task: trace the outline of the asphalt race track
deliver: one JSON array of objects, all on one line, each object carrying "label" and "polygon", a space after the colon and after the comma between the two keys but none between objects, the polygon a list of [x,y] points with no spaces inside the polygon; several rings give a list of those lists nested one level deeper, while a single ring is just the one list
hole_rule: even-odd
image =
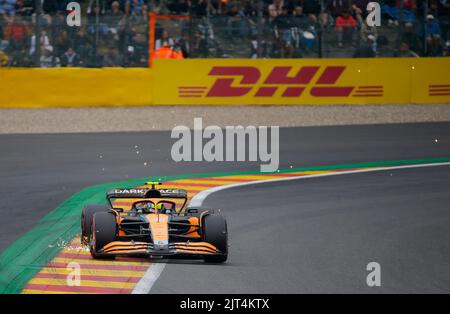
[{"label": "asphalt race track", "polygon": [[[227,265],[213,265],[168,263],[151,292],[157,293],[280,293],[448,293],[450,289],[450,210],[450,166],[415,169],[409,169],[318,178],[280,183],[270,183],[231,189],[215,193],[206,200],[205,205],[221,208],[227,215],[230,238],[230,255]],[[381,287],[368,287],[366,283],[366,264],[375,261],[381,265]]]},{"label": "asphalt race track", "polygon": [[[371,173],[346,175],[238,188],[216,193],[207,198],[206,205],[222,208],[228,217],[231,247],[229,263],[221,266],[174,262],[167,265],[151,292],[308,292],[449,292],[450,220],[450,167],[430,167]],[[36,224],[38,220],[72,194],[87,186],[99,183],[154,175],[259,169],[259,163],[222,163],[190,162],[176,163],[171,160],[170,149],[173,142],[169,132],[144,132],[138,133],[57,134],[49,135],[0,135],[0,208],[2,217],[9,217],[0,221],[0,252]],[[342,164],[361,162],[450,156],[450,123],[290,128],[280,130],[280,168]],[[369,288],[366,284],[366,264],[373,261],[381,264],[382,288]]]}]

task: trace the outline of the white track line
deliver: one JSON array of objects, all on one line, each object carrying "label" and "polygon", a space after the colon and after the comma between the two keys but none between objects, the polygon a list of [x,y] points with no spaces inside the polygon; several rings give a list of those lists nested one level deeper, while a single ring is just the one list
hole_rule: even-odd
[{"label": "white track line", "polygon": [[144,275],[134,288],[132,292],[132,294],[145,294],[149,293],[150,290],[162,272],[165,267],[166,263],[152,263]]},{"label": "white track line", "polygon": [[210,194],[227,189],[244,186],[251,185],[267,183],[285,181],[306,179],[322,177],[350,174],[371,172],[401,169],[418,168],[422,167],[443,166],[450,165],[450,162],[443,162],[439,163],[419,164],[411,165],[380,167],[366,169],[343,171],[327,173],[313,175],[305,175],[296,177],[292,177],[276,179],[262,180],[239,183],[227,185],[218,186],[207,190],[202,191],[194,196],[190,202],[189,206],[201,206],[203,202]]},{"label": "white track line", "polygon": [[[240,187],[250,185],[285,181],[298,180],[322,177],[371,172],[404,169],[418,168],[440,166],[450,166],[450,162],[443,162],[439,163],[420,164],[397,166],[379,167],[366,169],[343,171],[319,174],[303,175],[303,176],[273,179],[254,181],[218,186],[207,190],[202,191],[194,196],[191,200],[189,206],[201,206],[204,200],[210,195],[216,192],[236,187]],[[149,293],[154,284],[159,277],[167,263],[154,263],[149,268],[133,290],[132,294],[144,294]]]}]

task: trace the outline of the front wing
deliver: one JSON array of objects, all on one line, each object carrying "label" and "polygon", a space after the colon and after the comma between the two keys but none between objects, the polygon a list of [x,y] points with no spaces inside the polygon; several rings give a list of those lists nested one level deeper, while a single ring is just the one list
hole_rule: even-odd
[{"label": "front wing", "polygon": [[204,242],[180,242],[170,243],[164,246],[157,246],[152,243],[128,241],[114,241],[104,246],[97,254],[108,256],[109,255],[125,255],[129,256],[136,255],[140,256],[144,255],[158,257],[192,257],[190,258],[224,254],[210,243]]}]

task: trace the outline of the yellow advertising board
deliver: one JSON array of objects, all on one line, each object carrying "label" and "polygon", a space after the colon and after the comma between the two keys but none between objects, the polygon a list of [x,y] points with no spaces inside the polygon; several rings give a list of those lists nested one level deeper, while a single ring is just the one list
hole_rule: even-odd
[{"label": "yellow advertising board", "polygon": [[65,68],[44,69],[34,68],[0,68],[0,107],[71,107],[96,106],[187,105],[284,105],[367,104],[450,103],[450,58],[374,58],[370,59],[198,59],[172,60],[155,60],[154,68],[105,68],[99,69]]},{"label": "yellow advertising board", "polygon": [[396,104],[419,103],[450,103],[450,58],[375,58],[371,59],[246,59],[203,59],[181,60],[155,60],[154,69],[154,103],[158,105],[184,104],[189,105],[203,104],[208,105],[218,105],[243,104],[247,105],[326,104]]},{"label": "yellow advertising board", "polygon": [[140,69],[110,68],[95,69],[73,68],[0,68],[0,107],[28,108],[41,107],[72,107],[95,106],[130,106],[149,105],[153,103],[152,94],[152,70],[144,68]]}]

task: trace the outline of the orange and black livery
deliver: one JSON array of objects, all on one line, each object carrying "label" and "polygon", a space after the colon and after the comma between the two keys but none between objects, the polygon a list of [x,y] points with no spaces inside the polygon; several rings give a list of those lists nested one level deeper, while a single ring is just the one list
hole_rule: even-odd
[{"label": "orange and black livery", "polygon": [[[143,256],[169,258],[173,257],[184,258],[198,258],[203,259],[207,262],[221,263],[226,261],[228,254],[228,236],[226,219],[220,212],[211,209],[186,207],[187,199],[187,192],[181,189],[155,188],[161,182],[148,182],[144,187],[132,188],[119,188],[108,191],[106,197],[108,205],[87,205],[82,209],[81,226],[82,231],[81,238],[82,244],[89,246],[92,257],[97,259],[110,258],[121,255],[132,256]],[[127,211],[115,205],[117,200],[130,199],[130,207]]]}]

